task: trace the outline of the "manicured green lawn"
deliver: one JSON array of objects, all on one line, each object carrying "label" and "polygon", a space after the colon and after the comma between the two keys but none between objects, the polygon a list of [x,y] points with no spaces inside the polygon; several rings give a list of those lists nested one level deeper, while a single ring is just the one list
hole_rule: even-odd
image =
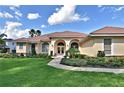
[{"label": "manicured green lawn", "polygon": [[78,72],[63,70],[54,68],[47,65],[47,64],[50,60],[51,59],[31,58],[9,58],[7,59],[0,59],[0,86],[11,86],[9,87],[16,86],[20,87],[23,86],[35,86],[39,87],[41,86],[48,87],[53,86],[57,87],[61,86],[65,87],[70,86],[76,87],[75,86],[83,87],[82,86],[103,86],[124,86],[124,74],[120,74],[104,73],[85,72]]}]

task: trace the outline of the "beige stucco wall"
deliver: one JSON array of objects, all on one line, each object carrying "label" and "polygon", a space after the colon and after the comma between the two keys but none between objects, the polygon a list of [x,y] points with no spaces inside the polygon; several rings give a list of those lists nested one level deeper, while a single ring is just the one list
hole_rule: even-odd
[{"label": "beige stucco wall", "polygon": [[[86,42],[81,42],[79,45],[79,50],[81,54],[85,54],[89,56],[96,56],[98,51],[104,51],[104,46],[103,42],[105,38],[111,38],[112,40],[112,52],[111,56],[124,56],[124,37],[90,37],[90,38],[85,41]],[[53,50],[53,54],[55,54],[57,52],[56,41],[63,40],[64,40],[65,44],[66,51],[70,48],[71,42],[76,41],[74,40],[79,40],[79,42],[84,38],[55,38],[50,41],[52,42],[48,42],[49,44],[49,55],[51,50],[52,52]],[[19,53],[31,53],[31,47],[29,43],[24,43],[23,49],[19,49],[19,45],[17,43],[16,48],[16,52]],[[36,52],[37,54],[42,53],[42,43],[44,42],[38,42],[40,43],[36,43]]]},{"label": "beige stucco wall", "polygon": [[81,54],[84,54],[90,56],[96,56],[98,51],[101,50],[103,51],[102,45],[103,39],[101,38],[92,38],[88,39],[88,40],[81,44]]},{"label": "beige stucco wall", "polygon": [[85,54],[91,56],[97,56],[97,52],[100,51],[104,51],[104,42],[103,44],[104,40],[104,39],[109,38],[113,39],[112,40],[111,51],[111,55],[109,56],[124,56],[124,37],[92,37],[88,39],[88,40],[81,44],[81,54]]},{"label": "beige stucco wall", "polygon": [[17,42],[16,47],[16,53],[25,53],[23,54],[28,53],[30,53],[30,44],[26,43],[23,43],[23,49],[19,49],[19,44]]},{"label": "beige stucco wall", "polygon": [[113,48],[112,46],[113,50],[113,55],[118,56],[124,56],[124,37],[114,37],[112,43],[113,41]]},{"label": "beige stucco wall", "polygon": [[[70,47],[71,42],[76,42],[74,41],[79,40],[79,43],[81,39],[82,41],[82,38],[53,38],[51,41],[50,46],[49,50],[50,49],[49,51],[53,51],[53,54],[57,53],[57,46],[56,48],[57,41],[59,41],[63,40],[65,43],[65,51],[67,51]],[[81,47],[79,45],[79,50],[81,50]]]}]

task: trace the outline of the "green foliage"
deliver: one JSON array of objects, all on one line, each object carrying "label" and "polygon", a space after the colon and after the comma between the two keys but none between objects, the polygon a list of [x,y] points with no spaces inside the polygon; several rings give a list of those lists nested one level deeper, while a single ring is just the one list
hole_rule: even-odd
[{"label": "green foliage", "polygon": [[41,35],[41,31],[40,30],[36,30],[32,29],[29,31],[30,36],[32,37],[36,36],[40,36]]},{"label": "green foliage", "polygon": [[32,57],[41,58],[50,58],[52,57],[47,54],[40,54],[42,53],[38,54]]},{"label": "green foliage", "polygon": [[36,55],[36,53],[35,48],[33,48],[31,49],[32,53],[32,56]]},{"label": "green foliage", "polygon": [[91,57],[85,57],[82,59],[78,59],[80,58],[74,59],[63,59],[61,63],[62,64],[73,66],[78,66],[78,67],[82,66],[86,66],[99,67],[114,68],[124,68],[124,58],[110,57],[112,58],[106,57],[95,57],[97,58],[93,57],[95,58]]},{"label": "green foliage", "polygon": [[0,38],[0,44],[5,44],[5,41],[4,40]]},{"label": "green foliage", "polygon": [[0,50],[0,53],[7,53],[7,49],[3,48]]},{"label": "green foliage", "polygon": [[124,74],[105,73],[99,72],[94,72],[76,71],[69,71],[61,69],[54,68],[47,65],[51,60],[52,59],[42,58],[5,58],[7,59],[4,58],[0,59],[0,87],[123,87],[124,85]]},{"label": "green foliage", "polygon": [[11,54],[1,53],[0,56],[0,58],[16,58],[19,57],[15,54]]},{"label": "green foliage", "polygon": [[37,30],[36,33],[37,36],[40,36],[41,35],[41,31],[39,30]]},{"label": "green foliage", "polygon": [[98,57],[105,57],[105,55],[104,51],[98,51],[97,56]]},{"label": "green foliage", "polygon": [[70,59],[71,58],[76,58],[77,54],[79,54],[79,50],[75,48],[70,48],[68,51]]}]

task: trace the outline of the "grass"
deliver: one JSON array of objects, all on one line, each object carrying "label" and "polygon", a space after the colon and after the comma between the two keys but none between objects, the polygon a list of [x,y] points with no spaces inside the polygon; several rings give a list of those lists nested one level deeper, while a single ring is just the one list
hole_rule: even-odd
[{"label": "grass", "polygon": [[70,71],[59,69],[54,68],[47,65],[47,63],[52,59],[36,58],[5,58],[1,58],[0,61],[0,86],[3,87],[42,87],[61,87],[59,86],[66,87],[77,87],[75,86],[84,87],[88,87],[95,86],[93,87],[100,86],[124,86],[124,74],[103,73],[98,72],[82,72]]}]

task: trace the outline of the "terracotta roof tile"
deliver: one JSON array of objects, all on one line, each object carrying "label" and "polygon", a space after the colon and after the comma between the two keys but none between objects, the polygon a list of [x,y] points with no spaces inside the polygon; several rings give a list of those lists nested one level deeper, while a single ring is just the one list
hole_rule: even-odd
[{"label": "terracotta roof tile", "polygon": [[63,31],[65,32],[55,32],[48,35],[51,37],[81,37],[79,38],[83,37],[86,37],[87,35],[83,33],[75,32],[67,31]]},{"label": "terracotta roof tile", "polygon": [[105,27],[103,28],[90,33],[91,34],[124,34],[124,28],[116,27]]},{"label": "terracotta roof tile", "polygon": [[19,38],[14,41],[18,42],[29,42],[29,39],[27,38]]},{"label": "terracotta roof tile", "polygon": [[85,34],[77,32],[65,31],[63,32],[56,32],[48,34],[47,34],[40,36],[34,37],[30,38],[32,37],[28,38],[21,38],[14,40],[17,42],[34,42],[45,41],[49,42],[50,40],[50,38],[57,37],[75,37],[82,38],[88,36]]}]

